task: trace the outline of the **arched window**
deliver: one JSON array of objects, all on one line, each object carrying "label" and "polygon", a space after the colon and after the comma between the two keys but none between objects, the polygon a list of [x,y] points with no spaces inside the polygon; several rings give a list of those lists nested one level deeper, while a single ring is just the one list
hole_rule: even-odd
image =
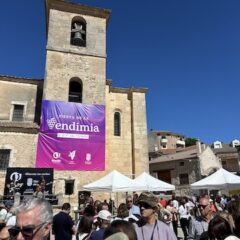
[{"label": "arched window", "polygon": [[83,18],[79,17],[75,17],[72,19],[71,28],[71,44],[74,45],[84,47],[86,47],[86,22]]},{"label": "arched window", "polygon": [[72,78],[69,83],[69,96],[68,101],[71,102],[75,102],[82,103],[82,83],[80,79],[78,78]]},{"label": "arched window", "polygon": [[114,115],[114,136],[120,136],[121,134],[121,117],[120,112],[115,112]]}]

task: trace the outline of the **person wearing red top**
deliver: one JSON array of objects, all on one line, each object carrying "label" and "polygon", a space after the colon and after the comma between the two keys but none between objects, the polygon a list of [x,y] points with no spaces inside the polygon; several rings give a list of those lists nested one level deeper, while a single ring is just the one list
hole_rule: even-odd
[{"label": "person wearing red top", "polygon": [[160,203],[165,209],[167,204],[167,203],[165,199],[161,198],[160,199]]}]

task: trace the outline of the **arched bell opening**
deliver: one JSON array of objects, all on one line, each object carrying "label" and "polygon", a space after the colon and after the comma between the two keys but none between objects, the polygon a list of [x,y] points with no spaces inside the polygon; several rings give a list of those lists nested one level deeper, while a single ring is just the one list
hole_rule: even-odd
[{"label": "arched bell opening", "polygon": [[78,78],[72,78],[69,83],[69,94],[68,101],[71,102],[75,102],[82,103],[82,94],[83,90],[82,81]]},{"label": "arched bell opening", "polygon": [[86,22],[83,18],[79,17],[75,17],[72,19],[71,28],[71,45],[79,46],[84,47],[86,47]]}]

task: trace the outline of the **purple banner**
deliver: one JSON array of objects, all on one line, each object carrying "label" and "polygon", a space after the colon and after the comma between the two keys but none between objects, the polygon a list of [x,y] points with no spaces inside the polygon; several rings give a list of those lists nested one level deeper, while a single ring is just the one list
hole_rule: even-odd
[{"label": "purple banner", "polygon": [[41,123],[38,139],[37,155],[36,162],[36,167],[41,168],[53,168],[57,170],[73,170],[96,171],[101,171],[105,169],[105,106],[101,105],[91,105],[69,102],[51,101],[43,100],[42,104]]}]

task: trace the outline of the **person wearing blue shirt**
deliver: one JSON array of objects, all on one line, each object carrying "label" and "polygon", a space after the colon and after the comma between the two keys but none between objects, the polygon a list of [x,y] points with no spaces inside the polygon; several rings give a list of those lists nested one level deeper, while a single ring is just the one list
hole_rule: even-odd
[{"label": "person wearing blue shirt", "polygon": [[126,199],[127,209],[128,207],[129,212],[129,216],[136,215],[140,215],[140,210],[139,206],[134,205],[133,203],[133,199],[131,195],[128,195]]},{"label": "person wearing blue shirt", "polygon": [[100,225],[99,229],[95,230],[91,235],[90,239],[93,240],[102,240],[104,239],[103,236],[106,228],[110,226],[111,217],[111,213],[109,211],[105,210],[101,210],[98,214],[97,219],[98,217],[99,227]]}]

